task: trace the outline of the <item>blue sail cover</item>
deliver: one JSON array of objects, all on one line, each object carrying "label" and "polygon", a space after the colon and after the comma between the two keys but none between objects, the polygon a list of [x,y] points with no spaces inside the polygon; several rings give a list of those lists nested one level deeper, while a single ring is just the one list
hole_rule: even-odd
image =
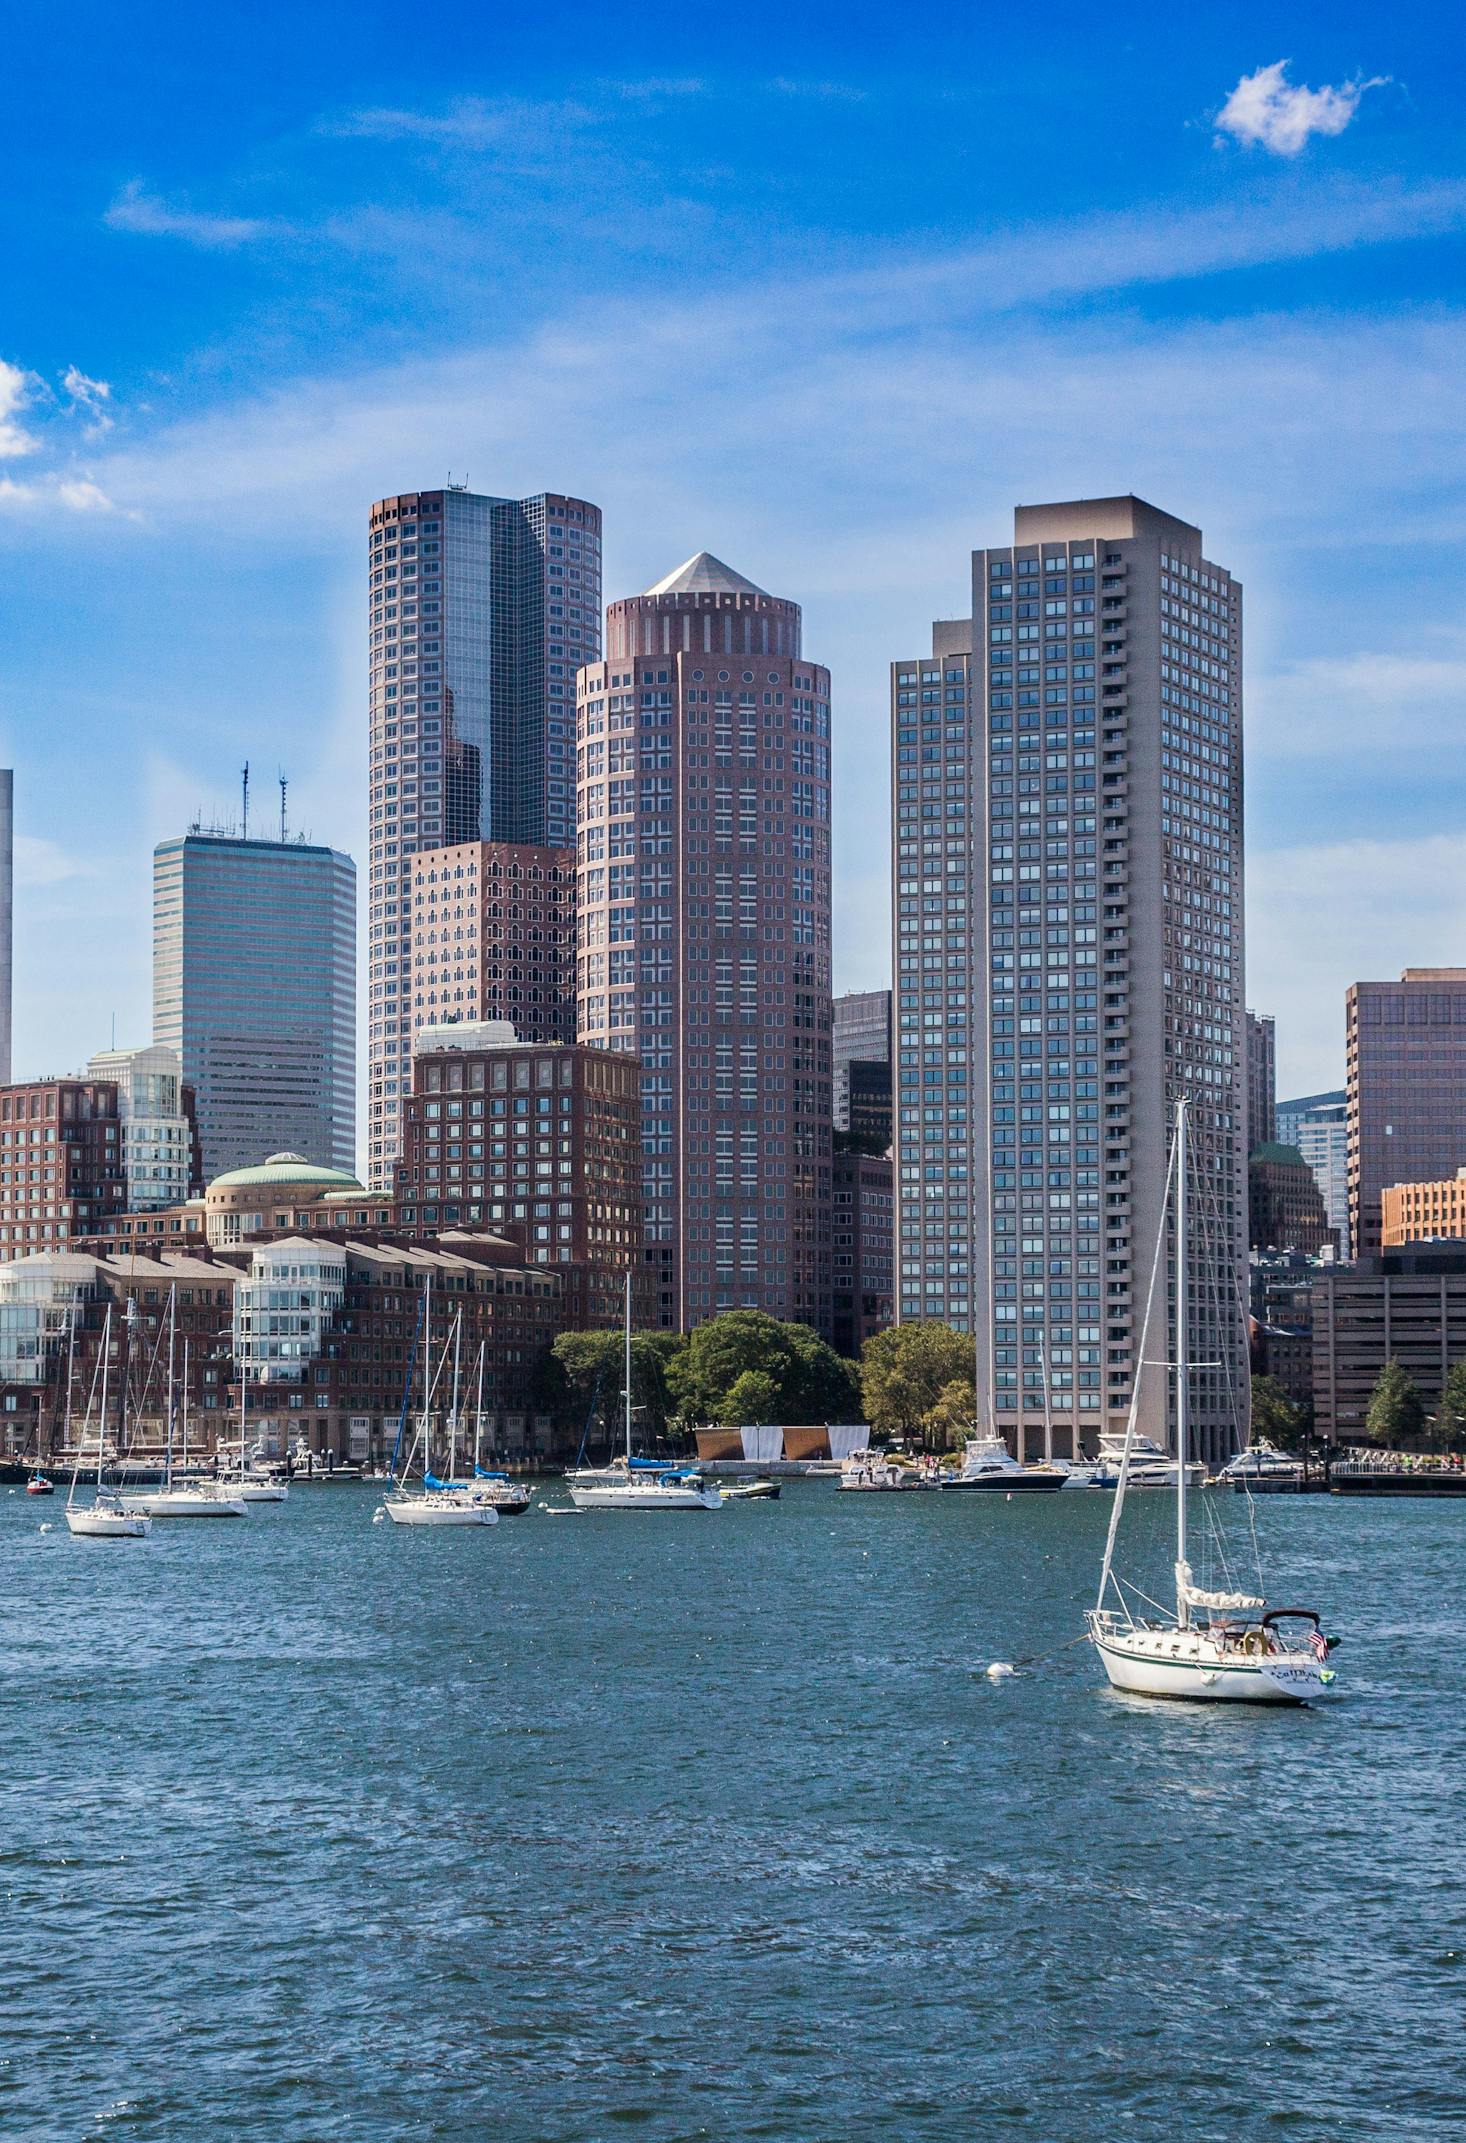
[{"label": "blue sail cover", "polygon": [[423,1479],[426,1488],[436,1491],[446,1491],[458,1485],[452,1482],[444,1482],[425,1469]]},{"label": "blue sail cover", "polygon": [[492,1471],[481,1467],[475,1464],[474,1469],[475,1477],[479,1479],[501,1481],[508,1479],[507,1473],[500,1471]]}]

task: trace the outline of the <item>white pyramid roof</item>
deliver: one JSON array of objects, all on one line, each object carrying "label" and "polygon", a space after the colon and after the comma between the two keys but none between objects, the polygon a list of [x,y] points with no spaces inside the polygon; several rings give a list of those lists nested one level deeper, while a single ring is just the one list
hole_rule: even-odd
[{"label": "white pyramid roof", "polygon": [[706,551],[700,551],[645,592],[651,596],[685,594],[746,594],[765,595],[765,591]]}]

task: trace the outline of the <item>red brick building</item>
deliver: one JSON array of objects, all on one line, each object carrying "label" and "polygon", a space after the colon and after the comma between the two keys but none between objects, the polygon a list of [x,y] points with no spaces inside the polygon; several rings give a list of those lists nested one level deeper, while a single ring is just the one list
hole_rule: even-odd
[{"label": "red brick building", "polygon": [[415,1028],[460,1021],[508,1020],[523,1041],[573,1042],[575,1038],[575,851],[483,840],[419,851],[412,864],[411,981]]},{"label": "red brick building", "polygon": [[107,1079],[60,1079],[0,1087],[0,1258],[12,1258],[67,1242],[78,1235],[95,1233],[104,1218],[127,1207],[127,1189],[117,1085]]}]

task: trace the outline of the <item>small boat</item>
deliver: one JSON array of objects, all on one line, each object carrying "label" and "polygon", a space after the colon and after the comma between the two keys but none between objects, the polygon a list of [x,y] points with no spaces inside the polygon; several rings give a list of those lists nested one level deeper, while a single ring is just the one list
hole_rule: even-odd
[{"label": "small boat", "polygon": [[[1086,1627],[1112,1687],[1138,1695],[1198,1701],[1305,1704],[1331,1693],[1336,1676],[1328,1660],[1337,1640],[1323,1636],[1318,1614],[1311,1609],[1269,1607],[1264,1595],[1197,1585],[1188,1557],[1187,1494],[1194,1468],[1190,1460],[1190,1244],[1188,1232],[1188,1100],[1178,1099],[1165,1202],[1174,1208],[1175,1412],[1178,1462],[1171,1469],[1176,1502],[1175,1613],[1135,1614],[1130,1597],[1153,1609],[1154,1599],[1121,1581],[1114,1569],[1114,1553],[1129,1475],[1143,1377],[1136,1375],[1095,1607],[1086,1615]],[[1147,1363],[1151,1313],[1166,1252],[1163,1220],[1140,1341],[1139,1361]],[[1113,1587],[1116,1605],[1106,1604]]]},{"label": "small boat", "polygon": [[[177,1285],[170,1289],[166,1444],[163,1483],[156,1489],[122,1495],[121,1506],[128,1514],[157,1518],[194,1518],[245,1517],[246,1505],[232,1484],[224,1480],[187,1477],[187,1416],[188,1342],[185,1337],[183,1362],[182,1453],[175,1470],[174,1451],[175,1425],[179,1418],[175,1364]],[[128,1359],[131,1352],[131,1328],[136,1314],[135,1297],[128,1297]],[[124,1365],[124,1411],[125,1415],[127,1369]]]},{"label": "small boat", "polygon": [[931,1485],[931,1480],[913,1465],[895,1460],[884,1453],[872,1453],[867,1450],[853,1454],[842,1462],[837,1488],[845,1492],[872,1493],[900,1492],[924,1489]]},{"label": "small boat", "polygon": [[967,1440],[961,1472],[937,1474],[936,1485],[943,1492],[963,1491],[1017,1493],[1052,1493],[1064,1489],[1066,1476],[1055,1467],[1026,1467],[1013,1457],[1001,1435],[989,1434]]},{"label": "small boat", "polygon": [[735,1481],[721,1487],[720,1492],[724,1501],[777,1500],[781,1492],[781,1484],[776,1480],[764,1478],[745,1481]]},{"label": "small boat", "polygon": [[26,1484],[26,1494],[32,1496],[49,1496],[55,1493],[54,1483],[43,1473],[35,1472]]},{"label": "small boat", "polygon": [[[1126,1489],[1151,1489],[1174,1490],[1177,1484],[1178,1464],[1175,1456],[1149,1437],[1138,1432],[1130,1437]],[[1099,1458],[1095,1466],[1096,1479],[1093,1485],[1114,1488],[1118,1485],[1127,1436],[1121,1431],[1105,1431],[1101,1433]],[[1186,1469],[1186,1486],[1194,1488],[1203,1484],[1206,1469],[1199,1461],[1189,1460]]]},{"label": "small boat", "polygon": [[[374,1523],[384,1515],[395,1525],[419,1527],[482,1527],[497,1524],[500,1511],[493,1500],[468,1493],[468,1485],[455,1481],[462,1313],[457,1314],[435,1370],[431,1358],[431,1273],[426,1279],[417,1332],[423,1343],[423,1404],[416,1434],[401,1475],[396,1472],[406,1421],[417,1339],[408,1363],[408,1384],[404,1392],[392,1469],[392,1485],[374,1513]],[[432,1471],[432,1401],[445,1370],[450,1347],[454,1363],[448,1480],[439,1479]],[[414,1493],[405,1484],[421,1445],[423,1489]]]},{"label": "small boat", "polygon": [[603,1468],[574,1468],[565,1479],[575,1510],[610,1509],[652,1511],[718,1510],[724,1499],[718,1487],[707,1481],[697,1468],[632,1456],[633,1418],[631,1328],[631,1277],[628,1272],[625,1285],[624,1332],[624,1372],[625,1454]]},{"label": "small boat", "polygon": [[233,1495],[246,1504],[283,1503],[289,1499],[289,1485],[266,1474],[246,1473],[226,1477],[228,1487]]},{"label": "small boat", "polygon": [[[100,1359],[101,1399],[97,1423],[97,1462],[95,1494],[91,1505],[77,1505],[75,1498],[84,1445],[97,1389],[96,1371],[77,1453],[65,1513],[68,1530],[73,1536],[103,1539],[148,1537],[152,1522],[147,1514],[129,1510],[116,1490],[102,1486],[107,1408],[107,1378],[110,1349],[111,1307],[106,1314]],[[68,1351],[66,1409],[67,1431],[69,1437],[72,1365],[75,1322],[73,1315]]]},{"label": "small boat", "polygon": [[1306,1478],[1302,1459],[1284,1453],[1265,1440],[1260,1440],[1237,1453],[1216,1475],[1216,1484],[1240,1490],[1299,1485]]}]

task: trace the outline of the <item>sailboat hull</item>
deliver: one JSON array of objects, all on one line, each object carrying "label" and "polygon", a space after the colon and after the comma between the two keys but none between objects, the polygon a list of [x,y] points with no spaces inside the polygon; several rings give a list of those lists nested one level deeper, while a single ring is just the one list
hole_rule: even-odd
[{"label": "sailboat hull", "polygon": [[1110,1630],[1092,1623],[1090,1632],[1111,1686],[1133,1694],[1186,1701],[1298,1705],[1324,1700],[1333,1692],[1334,1671],[1305,1653],[1286,1652],[1245,1657],[1230,1649],[1224,1652],[1205,1631],[1128,1629]]},{"label": "sailboat hull", "polygon": [[68,1508],[65,1515],[69,1531],[76,1537],[115,1539],[147,1537],[151,1529],[151,1518],[141,1513],[110,1509],[86,1508]]},{"label": "sailboat hull", "polygon": [[474,1504],[459,1498],[441,1499],[416,1497],[399,1501],[387,1501],[381,1506],[394,1524],[413,1526],[479,1526],[492,1525],[498,1522],[498,1512],[492,1505]]},{"label": "sailboat hull", "polygon": [[245,1505],[237,1494],[221,1488],[213,1492],[202,1486],[196,1489],[176,1488],[127,1497],[125,1507],[128,1512],[153,1518],[176,1517],[244,1517]]}]

